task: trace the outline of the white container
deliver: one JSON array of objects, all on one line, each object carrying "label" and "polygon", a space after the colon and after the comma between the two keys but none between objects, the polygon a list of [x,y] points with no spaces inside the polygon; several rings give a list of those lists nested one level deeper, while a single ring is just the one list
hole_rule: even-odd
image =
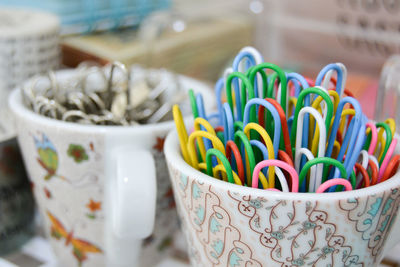
[{"label": "white container", "polygon": [[1,99],[7,99],[8,92],[21,82],[34,75],[58,67],[60,55],[59,44],[59,39],[60,23],[58,18],[51,14],[37,11],[17,9],[1,8],[0,11],[0,85]]}]

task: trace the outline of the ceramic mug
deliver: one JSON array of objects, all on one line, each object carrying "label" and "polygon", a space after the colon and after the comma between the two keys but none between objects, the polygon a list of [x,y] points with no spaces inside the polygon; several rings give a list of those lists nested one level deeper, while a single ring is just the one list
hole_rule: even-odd
[{"label": "ceramic mug", "polygon": [[0,143],[0,255],[4,255],[16,250],[30,238],[32,237],[34,230],[34,203],[30,185],[27,177],[18,145],[15,136],[7,134],[9,136],[2,136]]},{"label": "ceramic mug", "polygon": [[[391,248],[399,240],[400,220],[396,218],[400,200],[400,173],[378,185],[354,191],[333,193],[283,193],[245,187],[225,182],[206,175],[196,170],[186,163],[181,156],[177,134],[174,130],[167,137],[164,149],[172,183],[179,216],[181,220],[184,233],[189,244],[189,256],[193,266],[266,266],[270,267],[323,266],[339,267],[360,266],[377,266],[385,252],[385,248]],[[400,151],[399,145],[396,153]]]},{"label": "ceramic mug", "polygon": [[[174,127],[173,121],[137,126],[108,126],[84,125],[56,120],[36,114],[24,105],[20,89],[15,89],[9,99],[9,105],[15,115],[18,138],[27,170],[34,187],[34,193],[40,212],[46,223],[46,230],[58,260],[62,266],[96,266],[153,266],[170,252],[173,234],[179,228],[165,161],[162,151],[165,137],[168,131]],[[211,90],[203,84],[187,77],[178,76],[184,89],[192,88],[203,95],[209,109],[213,103]],[[69,75],[64,72],[56,72],[58,79]]]}]

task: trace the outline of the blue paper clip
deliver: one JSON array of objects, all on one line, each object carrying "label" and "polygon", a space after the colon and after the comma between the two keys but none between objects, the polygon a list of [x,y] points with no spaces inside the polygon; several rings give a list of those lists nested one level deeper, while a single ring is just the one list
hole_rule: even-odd
[{"label": "blue paper clip", "polygon": [[[250,140],[250,144],[253,146],[258,148],[261,152],[263,156],[264,161],[265,160],[269,159],[268,154],[268,150],[266,146],[261,142],[257,140]],[[266,168],[264,168],[263,171],[264,175],[267,175],[268,167]]]},{"label": "blue paper clip", "polygon": [[[233,71],[239,71],[244,73],[245,72],[250,68],[254,66],[263,62],[263,59],[261,55],[258,51],[253,48],[253,50],[249,47],[244,47],[235,58],[233,62],[232,67]],[[255,79],[254,84],[254,90],[255,98],[259,96],[257,79]],[[241,63],[243,59],[247,59],[246,64],[246,66],[244,70],[239,69],[240,63]],[[239,88],[239,83],[238,79],[234,79],[234,86],[238,88]]]},{"label": "blue paper clip", "polygon": [[228,103],[224,103],[223,106],[222,114],[224,131],[224,137],[225,143],[230,140],[234,140],[234,132],[235,134],[234,125],[234,120],[232,115],[232,111]]},{"label": "blue paper clip", "polygon": [[255,105],[260,105],[264,107],[269,111],[270,111],[274,120],[274,135],[273,140],[274,152],[275,158],[277,158],[278,150],[279,150],[279,146],[281,131],[281,123],[278,111],[276,109],[273,105],[264,99],[256,98],[255,98],[248,101],[245,107],[244,115],[243,128],[250,122],[250,111],[252,106]]},{"label": "blue paper clip", "polygon": [[323,78],[327,73],[327,72],[332,70],[336,70],[337,74],[336,92],[339,94],[339,97],[342,97],[344,88],[343,78],[344,75],[342,67],[339,64],[335,63],[331,63],[324,67],[319,73],[317,77],[315,82],[315,86],[321,86]]},{"label": "blue paper clip", "polygon": [[223,126],[223,108],[222,97],[221,95],[224,88],[224,78],[220,78],[216,83],[215,88],[216,100],[217,104],[217,108],[218,112],[215,114],[218,116],[219,120],[219,125]]},{"label": "blue paper clip", "polygon": [[[355,155],[355,145],[359,130],[363,126],[365,134],[365,125],[362,112],[361,107],[357,100],[351,97],[345,97],[340,101],[338,106],[336,112],[333,124],[331,129],[331,133],[328,140],[328,144],[326,152],[326,156],[330,157],[332,153],[334,143],[339,126],[340,121],[342,112],[345,104],[350,103],[354,107],[355,111],[355,115],[350,124],[347,130],[346,135],[348,135],[350,139],[347,147],[342,144],[339,153],[338,159],[340,162],[346,150],[351,152],[352,155]],[[352,166],[348,163],[352,162],[351,157],[346,157],[344,161],[344,165],[346,169],[348,176],[342,178],[348,178],[352,170]],[[356,154],[356,158],[354,164],[359,154]]]},{"label": "blue paper clip", "polygon": [[[209,118],[207,118],[205,111],[203,98],[201,94],[197,92],[196,97],[196,102],[198,114],[198,116],[207,120],[209,120]],[[210,140],[203,138],[204,142],[205,149],[207,150],[213,147]],[[205,130],[206,129],[202,126],[201,125],[201,130]],[[216,161],[215,162],[216,164]]]}]

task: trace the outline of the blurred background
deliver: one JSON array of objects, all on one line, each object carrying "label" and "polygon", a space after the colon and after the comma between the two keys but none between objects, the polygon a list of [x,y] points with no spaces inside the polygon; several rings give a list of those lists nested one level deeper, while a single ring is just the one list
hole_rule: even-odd
[{"label": "blurred background", "polygon": [[[306,1],[284,0],[205,0],[201,1],[183,0],[0,0],[0,101],[3,108],[8,93],[16,86],[31,76],[52,69],[75,67],[83,61],[93,61],[102,64],[114,61],[119,61],[129,66],[139,64],[145,67],[164,68],[214,84],[225,68],[232,64],[233,58],[243,46],[255,46],[263,55],[265,60],[315,78],[321,68],[329,63],[340,62],[345,64],[349,72],[347,87],[360,101],[367,116],[373,118],[382,66],[391,55],[398,54],[400,49],[400,0],[310,0]],[[44,240],[36,239],[23,248],[22,252],[9,252],[0,262],[0,266],[47,266],[46,262],[53,258]],[[384,266],[396,266],[397,257],[394,253],[386,259]],[[0,214],[0,232],[5,223]]]},{"label": "blurred background", "polygon": [[[324,65],[334,62],[343,62],[350,72],[349,83],[356,96],[362,96],[365,88],[376,87],[382,65],[389,56],[398,52],[400,41],[399,35],[400,23],[398,16],[400,9],[400,1],[392,0],[330,0],[326,1],[310,0],[305,4],[301,4],[296,1],[250,0],[211,1],[165,0],[119,0],[115,1],[101,0],[97,1],[85,0],[58,1],[52,0],[37,1],[27,0],[1,0],[2,9],[16,7],[44,10],[56,14],[61,19],[60,38],[60,67],[73,67],[85,60],[92,60],[102,63],[118,60],[126,64],[139,64],[149,67],[162,67],[214,83],[224,67],[229,64],[234,54],[245,45],[252,45],[261,51],[267,61],[273,62],[295,71],[300,71],[314,77]],[[373,115],[374,104],[361,97],[361,101],[366,109],[367,115]],[[13,87],[15,83],[10,82],[6,87]],[[376,94],[376,90],[369,89],[371,94]]]}]

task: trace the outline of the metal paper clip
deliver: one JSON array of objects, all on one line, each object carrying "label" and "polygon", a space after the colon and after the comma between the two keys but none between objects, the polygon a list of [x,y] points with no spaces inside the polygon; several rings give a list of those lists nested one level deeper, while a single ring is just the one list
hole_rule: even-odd
[{"label": "metal paper clip", "polygon": [[25,84],[22,91],[25,104],[38,114],[52,118],[76,123],[102,125],[135,125],[139,123],[157,123],[168,119],[172,119],[171,108],[174,104],[181,102],[186,96],[180,85],[179,76],[164,70],[145,70],[136,66],[129,70],[121,62],[114,62],[103,67],[91,62],[86,62],[79,65],[68,79],[60,79],[55,72],[50,72],[37,76]]}]

